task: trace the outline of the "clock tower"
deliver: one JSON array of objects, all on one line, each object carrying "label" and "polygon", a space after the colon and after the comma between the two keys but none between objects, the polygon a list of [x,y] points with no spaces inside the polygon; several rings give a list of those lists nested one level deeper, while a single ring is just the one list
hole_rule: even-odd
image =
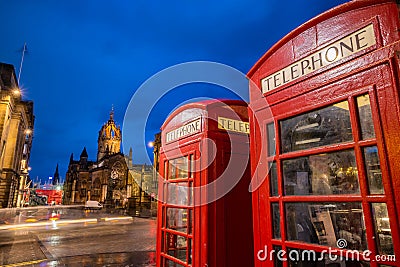
[{"label": "clock tower", "polygon": [[121,132],[120,127],[115,124],[114,119],[114,111],[112,107],[109,120],[104,124],[99,132],[98,141],[98,146],[97,161],[100,161],[104,156],[112,154],[119,153],[121,144]]}]

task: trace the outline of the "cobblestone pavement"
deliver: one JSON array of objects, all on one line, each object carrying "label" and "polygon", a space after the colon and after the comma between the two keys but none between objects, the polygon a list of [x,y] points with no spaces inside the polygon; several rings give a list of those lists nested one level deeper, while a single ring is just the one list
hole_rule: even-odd
[{"label": "cobblestone pavement", "polygon": [[81,225],[73,224],[66,224],[61,220],[51,227],[47,226],[45,228],[13,229],[0,231],[0,265],[9,267],[14,266],[110,266],[151,267],[155,266],[155,254],[156,220],[152,219],[134,218],[133,222],[121,221],[116,220],[112,221],[104,221],[100,219],[98,223]]}]

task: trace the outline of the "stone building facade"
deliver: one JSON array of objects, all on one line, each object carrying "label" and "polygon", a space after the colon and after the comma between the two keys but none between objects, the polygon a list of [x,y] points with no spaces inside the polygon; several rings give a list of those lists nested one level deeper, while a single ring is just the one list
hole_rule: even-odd
[{"label": "stone building facade", "polygon": [[121,132],[120,127],[115,124],[113,111],[111,111],[109,120],[101,127],[98,136],[98,148],[96,161],[90,161],[85,147],[77,160],[74,159],[73,154],[71,154],[68,170],[66,174],[66,180],[64,184],[64,204],[83,204],[88,200],[93,200],[101,202],[107,207],[134,209],[144,206],[149,206],[149,195],[146,189],[153,188],[154,181],[153,174],[153,168],[149,165],[133,164],[132,159],[132,148],[126,156],[121,151]]},{"label": "stone building facade", "polygon": [[34,123],[33,106],[33,101],[22,101],[21,92],[16,78],[14,66],[9,64],[0,63],[0,161],[0,208],[13,207],[21,207],[23,199],[23,192],[29,179],[28,175],[30,154],[32,143],[32,139]]}]

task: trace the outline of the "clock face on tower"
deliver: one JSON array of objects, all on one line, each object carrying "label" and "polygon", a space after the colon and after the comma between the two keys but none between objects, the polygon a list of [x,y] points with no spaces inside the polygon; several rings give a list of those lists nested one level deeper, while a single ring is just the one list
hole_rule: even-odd
[{"label": "clock face on tower", "polygon": [[119,178],[119,177],[122,173],[122,168],[120,163],[118,162],[114,164],[111,171],[111,178],[114,179],[114,180]]},{"label": "clock face on tower", "polygon": [[120,176],[119,175],[118,171],[113,169],[111,172],[111,177],[112,179],[116,179]]}]

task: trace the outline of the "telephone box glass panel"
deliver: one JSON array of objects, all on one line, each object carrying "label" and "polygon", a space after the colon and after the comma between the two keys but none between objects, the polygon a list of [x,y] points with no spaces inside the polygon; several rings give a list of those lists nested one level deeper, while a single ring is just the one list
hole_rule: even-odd
[{"label": "telephone box glass panel", "polygon": [[269,175],[270,181],[270,192],[271,196],[278,196],[278,180],[277,167],[276,162],[271,162],[273,163],[270,163]]},{"label": "telephone box glass panel", "polygon": [[359,194],[358,174],[354,150],[345,150],[343,151],[313,155],[283,161],[283,174],[285,195],[321,195],[344,194]]},{"label": "telephone box glass panel", "polygon": [[359,118],[360,120],[361,136],[363,140],[366,139],[374,138],[375,136],[374,126],[372,118],[372,114],[369,95],[366,95],[368,94],[357,97],[356,99],[358,110]]},{"label": "telephone box glass panel", "polygon": [[168,204],[175,205],[179,205],[188,206],[189,204],[188,189],[188,183],[184,182],[179,182],[181,183],[171,183],[167,184],[167,200]]},{"label": "telephone box glass panel", "polygon": [[276,151],[275,146],[275,130],[274,123],[271,123],[267,125],[267,129],[268,145],[268,156],[272,156],[275,155]]},{"label": "telephone box glass panel", "polygon": [[281,134],[282,152],[285,153],[300,150],[308,149],[316,147],[334,144],[352,141],[353,139],[350,118],[349,106],[346,100],[339,103],[320,109],[306,113],[284,120],[280,122]]},{"label": "telephone box glass panel", "polygon": [[180,260],[184,262],[186,262],[186,261],[187,239],[183,236],[182,236],[167,232],[166,234],[167,236],[167,245],[168,255],[169,255]]},{"label": "telephone box glass panel", "polygon": [[375,224],[375,233],[378,238],[376,239],[379,252],[386,255],[394,255],[392,236],[389,217],[386,203],[372,203],[372,207],[374,220]]},{"label": "telephone box glass panel", "polygon": [[186,157],[179,157],[181,158],[174,159],[170,161],[169,162],[169,174],[168,178],[169,180],[174,179],[181,179],[188,178],[188,158]]},{"label": "telephone box glass panel", "polygon": [[363,148],[365,163],[366,172],[368,179],[369,190],[370,194],[383,194],[384,190],[382,180],[382,174],[380,166],[380,162],[379,159],[377,146],[373,146],[371,147],[367,147]]},{"label": "telephone box glass panel", "polygon": [[273,238],[277,239],[281,239],[281,233],[280,220],[281,222],[280,214],[279,203],[273,203],[271,204],[272,210],[272,220],[273,234]]},{"label": "telephone box glass panel", "polygon": [[172,261],[167,259],[165,259],[165,263],[164,266],[167,267],[185,267],[185,266]]},{"label": "telephone box glass panel", "polygon": [[188,211],[187,209],[177,208],[167,208],[167,228],[177,231],[186,233],[187,231],[188,215]]},{"label": "telephone box glass panel", "polygon": [[346,242],[346,249],[359,250],[364,250],[367,248],[364,219],[361,203],[357,202],[351,203],[334,202],[330,203],[285,203],[287,235],[288,240],[294,240],[328,246],[335,248],[338,244],[338,239],[344,239]]}]

